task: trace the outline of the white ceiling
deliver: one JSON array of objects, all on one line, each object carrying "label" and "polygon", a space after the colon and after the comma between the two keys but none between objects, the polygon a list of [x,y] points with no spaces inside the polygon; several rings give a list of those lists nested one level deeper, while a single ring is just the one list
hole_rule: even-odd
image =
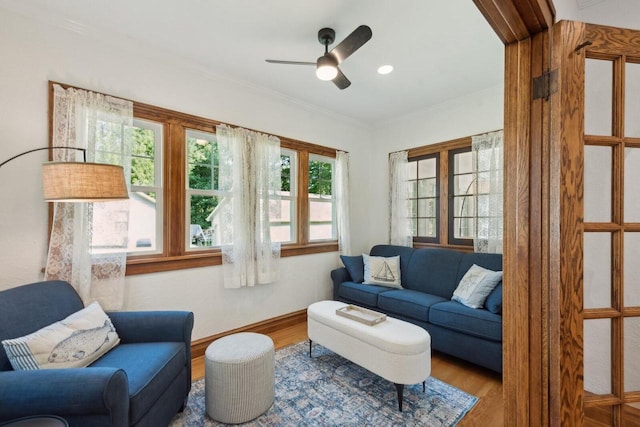
[{"label": "white ceiling", "polygon": [[[363,123],[371,124],[425,109],[450,99],[503,83],[504,47],[471,0],[325,0],[321,1],[279,0],[120,0],[98,1],[76,0],[0,0],[0,14],[3,8],[115,45],[134,45],[174,57],[177,62],[204,70],[214,76],[230,79],[349,117]],[[265,58],[314,62],[323,52],[323,47],[317,40],[317,31],[324,26],[335,29],[337,44],[360,24],[371,26],[373,38],[343,63],[340,68],[353,84],[341,92],[333,83],[317,80],[314,67],[267,64]],[[390,75],[382,76],[375,71],[382,64],[391,64],[396,68]]]}]

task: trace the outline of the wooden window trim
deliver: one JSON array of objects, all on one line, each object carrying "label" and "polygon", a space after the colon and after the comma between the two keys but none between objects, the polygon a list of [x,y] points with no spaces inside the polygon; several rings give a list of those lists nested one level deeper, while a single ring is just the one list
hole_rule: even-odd
[{"label": "wooden window trim", "polygon": [[[130,100],[133,104],[133,112],[134,118],[160,123],[163,127],[163,165],[164,169],[162,187],[164,196],[163,201],[163,248],[160,253],[154,254],[128,255],[126,276],[217,265],[222,265],[222,256],[219,248],[193,251],[187,251],[184,245],[186,197],[185,176],[185,130],[190,129],[213,133],[222,122]],[[297,227],[297,242],[282,244],[281,256],[286,257],[339,251],[337,240],[310,243],[308,230],[309,220],[308,195],[308,160],[310,153],[332,158],[336,157],[337,149],[277,135],[273,135],[279,137],[281,147],[296,151],[298,158],[298,181],[296,221]],[[56,83],[65,89],[72,88],[101,93],[92,90],[49,80],[49,122],[51,131],[53,116],[53,87]],[[53,219],[53,205],[49,206],[49,230]],[[50,130],[50,144],[52,144],[52,134]],[[100,93],[108,97],[113,95]]]}]

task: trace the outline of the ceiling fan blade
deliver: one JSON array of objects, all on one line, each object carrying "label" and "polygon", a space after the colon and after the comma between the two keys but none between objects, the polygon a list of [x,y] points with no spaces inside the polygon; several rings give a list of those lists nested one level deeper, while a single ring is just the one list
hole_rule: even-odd
[{"label": "ceiling fan blade", "polygon": [[317,62],[311,62],[293,61],[275,60],[269,59],[264,60],[269,63],[277,64],[296,65],[311,65],[315,66]]},{"label": "ceiling fan blade", "polygon": [[349,80],[342,72],[338,67],[337,69],[338,73],[336,77],[332,80],[335,85],[340,89],[342,90],[347,88],[352,84]]},{"label": "ceiling fan blade", "polygon": [[362,25],[357,28],[348,36],[329,52],[337,59],[339,64],[352,54],[368,41],[372,36],[371,28],[365,25]]}]

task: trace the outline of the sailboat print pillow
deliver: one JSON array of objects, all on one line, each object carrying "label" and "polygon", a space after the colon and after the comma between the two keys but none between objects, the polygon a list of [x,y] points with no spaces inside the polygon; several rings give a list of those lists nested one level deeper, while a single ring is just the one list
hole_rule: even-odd
[{"label": "sailboat print pillow", "polygon": [[1,341],[7,356],[14,370],[55,369],[62,368],[75,368],[88,366],[118,344],[120,340],[111,321],[98,303],[94,303],[58,322],[54,323],[28,335],[22,337]]},{"label": "sailboat print pillow", "polygon": [[401,284],[400,265],[400,256],[388,257],[371,256],[364,254],[362,254],[364,265],[364,284],[371,284],[382,285],[390,287],[402,288]]}]

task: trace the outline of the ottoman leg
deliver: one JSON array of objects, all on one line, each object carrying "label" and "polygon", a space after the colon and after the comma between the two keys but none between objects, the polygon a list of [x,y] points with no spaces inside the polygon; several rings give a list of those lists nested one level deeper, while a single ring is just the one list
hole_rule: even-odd
[{"label": "ottoman leg", "polygon": [[395,383],[395,386],[397,391],[398,403],[399,407],[399,411],[402,412],[403,400],[403,398],[404,384],[399,384]]},{"label": "ottoman leg", "polygon": [[427,380],[423,381],[422,386],[423,384],[423,393],[426,392],[426,381]]},{"label": "ottoman leg", "polygon": [[312,355],[312,341],[313,340],[309,339],[309,356],[311,359]]}]

